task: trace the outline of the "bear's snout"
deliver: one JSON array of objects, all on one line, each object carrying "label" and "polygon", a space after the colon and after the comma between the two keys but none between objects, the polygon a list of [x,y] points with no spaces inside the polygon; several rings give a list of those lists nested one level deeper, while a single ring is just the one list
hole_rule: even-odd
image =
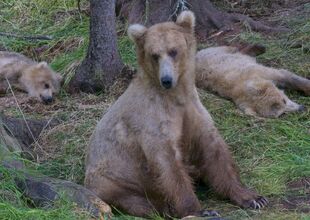
[{"label": "bear's snout", "polygon": [[41,96],[41,98],[44,103],[44,104],[48,104],[52,102],[53,101],[53,97],[51,96]]},{"label": "bear's snout", "polygon": [[299,112],[303,112],[307,110],[307,109],[304,105],[300,105],[298,109]]},{"label": "bear's snout", "polygon": [[175,81],[174,76],[175,78],[174,68],[173,64],[170,58],[164,57],[159,62],[160,69],[159,78],[161,86],[166,89],[169,89],[175,86]]},{"label": "bear's snout", "polygon": [[164,88],[169,89],[172,87],[172,81],[173,81],[172,77],[168,76],[165,76],[161,78],[161,83]]}]

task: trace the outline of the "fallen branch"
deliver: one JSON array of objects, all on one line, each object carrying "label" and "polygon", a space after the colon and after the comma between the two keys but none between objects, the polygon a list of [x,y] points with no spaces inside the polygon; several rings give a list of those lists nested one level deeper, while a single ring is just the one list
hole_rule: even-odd
[{"label": "fallen branch", "polygon": [[[112,214],[110,206],[103,201],[92,192],[84,187],[75,183],[68,181],[42,176],[38,176],[27,170],[22,160],[17,159],[12,157],[12,152],[18,153],[23,151],[21,146],[26,146],[23,138],[28,139],[28,141],[32,143],[33,141],[32,137],[29,137],[29,131],[25,127],[25,121],[22,119],[8,118],[4,116],[0,116],[0,164],[4,166],[9,170],[11,175],[12,175],[19,190],[23,192],[23,195],[31,199],[36,206],[42,206],[47,207],[52,206],[53,202],[59,199],[62,195],[66,198],[75,203],[81,208],[87,211],[96,218],[103,219],[109,219]],[[36,139],[41,132],[40,131],[46,127],[46,121],[32,120],[26,120],[30,129],[33,129],[33,134]]]},{"label": "fallen branch", "polygon": [[0,32],[0,36],[10,37],[14,38],[18,38],[28,40],[51,40],[54,39],[50,36],[41,35],[35,36],[27,36],[19,35],[11,33]]},{"label": "fallen branch", "polygon": [[9,173],[13,176],[14,180],[18,189],[22,192],[25,197],[30,198],[33,203],[37,207],[51,207],[55,201],[62,197],[67,199],[72,202],[76,203],[78,207],[83,209],[90,213],[93,217],[101,219],[110,219],[112,215],[111,209],[109,205],[104,202],[91,191],[82,186],[72,182],[48,177],[44,176],[36,176],[27,172],[23,165],[20,161],[12,160],[7,159],[1,163],[7,168],[7,169],[13,171]]}]

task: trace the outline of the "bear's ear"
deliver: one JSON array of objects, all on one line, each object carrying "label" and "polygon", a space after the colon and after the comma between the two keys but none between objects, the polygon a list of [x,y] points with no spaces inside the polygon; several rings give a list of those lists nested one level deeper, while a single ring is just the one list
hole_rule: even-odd
[{"label": "bear's ear", "polygon": [[53,88],[55,93],[59,93],[58,92],[60,88],[60,87],[64,85],[64,81],[65,81],[63,77],[59,74],[58,73],[54,73],[53,76],[52,85],[53,83]]},{"label": "bear's ear", "polygon": [[263,95],[270,86],[269,82],[265,81],[259,82],[252,80],[250,80],[246,81],[246,86],[248,93],[254,96],[259,96]]},{"label": "bear's ear", "polygon": [[44,61],[37,64],[38,69],[39,68],[48,67],[48,64]]},{"label": "bear's ear", "polygon": [[177,17],[176,24],[177,24],[193,33],[194,32],[195,22],[195,17],[193,13],[194,12],[188,11],[184,11],[180,13],[181,14]]},{"label": "bear's ear", "polygon": [[129,25],[128,32],[127,30],[129,38],[138,45],[142,40],[143,42],[144,36],[145,32],[146,34],[147,28],[145,26],[138,24],[134,24],[130,26]]},{"label": "bear's ear", "polygon": [[54,77],[55,75],[55,80],[61,84],[63,84],[64,79],[63,78],[60,74],[55,74]]}]

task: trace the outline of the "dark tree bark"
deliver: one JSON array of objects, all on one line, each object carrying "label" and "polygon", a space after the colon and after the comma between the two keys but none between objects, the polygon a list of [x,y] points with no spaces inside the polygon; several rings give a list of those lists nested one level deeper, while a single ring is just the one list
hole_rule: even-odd
[{"label": "dark tree bark", "polygon": [[128,19],[129,23],[142,23],[148,26],[156,23],[175,19],[180,12],[184,10],[192,10],[196,16],[196,32],[198,36],[205,37],[213,30],[228,30],[232,29],[234,23],[239,22],[247,23],[254,31],[276,31],[276,32],[288,30],[286,28],[270,27],[245,15],[236,13],[229,13],[221,11],[215,8],[209,0],[172,0],[168,1],[156,0],[147,0],[149,1],[141,0],[117,0],[117,11],[120,16]]},{"label": "dark tree bark", "polygon": [[12,147],[15,151],[14,147],[20,148],[23,155],[25,157],[32,160],[37,156],[34,151],[32,144],[37,141],[37,137],[38,138],[42,131],[47,130],[59,124],[60,122],[54,119],[49,121],[48,120],[44,120],[28,119],[24,120],[23,118],[14,118],[5,116],[0,114],[0,131],[2,135],[7,134],[6,137],[1,139],[0,142],[4,140],[12,140],[12,144],[4,143],[5,145]]},{"label": "dark tree bark", "polygon": [[18,140],[22,148],[22,150],[27,150],[29,149],[31,144],[36,141],[36,139],[41,133],[44,129],[50,129],[55,126],[59,124],[59,121],[58,121],[54,119],[50,121],[46,120],[28,119],[25,120],[21,118],[17,118],[7,117],[3,115],[0,115],[0,122],[4,124],[4,128],[7,132],[9,134],[17,140]]},{"label": "dark tree bark", "polygon": [[109,88],[120,73],[124,67],[117,49],[117,39],[115,18],[115,0],[90,0],[90,36],[88,50],[86,57],[80,66],[77,70],[75,75],[69,84],[69,91],[72,92],[82,91],[87,92],[94,92]]},{"label": "dark tree bark", "polygon": [[116,9],[117,15],[120,15],[121,18],[127,19],[130,24],[136,23],[140,23],[148,26],[152,25],[156,23],[167,21],[172,19],[173,17],[174,10],[177,0],[161,1],[163,0],[147,0],[149,1],[141,0],[117,0]]}]

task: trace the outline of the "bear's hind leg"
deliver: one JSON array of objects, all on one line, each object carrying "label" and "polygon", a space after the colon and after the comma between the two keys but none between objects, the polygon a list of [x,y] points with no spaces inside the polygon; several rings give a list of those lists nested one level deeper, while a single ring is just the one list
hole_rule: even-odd
[{"label": "bear's hind leg", "polygon": [[129,214],[135,216],[146,217],[150,217],[157,212],[156,208],[152,206],[151,202],[146,199],[148,198],[139,195],[135,195],[131,192],[129,192],[125,193],[116,199],[113,203],[114,203],[116,207],[118,207],[121,211],[124,210]]},{"label": "bear's hind leg", "polygon": [[284,86],[290,89],[293,89],[304,92],[306,95],[310,96],[310,80],[303,77],[297,75],[289,71],[282,69],[279,70],[283,77],[278,78],[279,83],[285,84],[284,85]]},{"label": "bear's hind leg", "polygon": [[148,217],[156,210],[151,203],[143,193],[143,192],[138,189],[138,187],[131,184],[127,186],[127,181],[123,180],[116,181],[106,177],[95,174],[96,172],[88,173],[86,175],[85,182],[85,186],[96,194],[100,198],[107,203],[118,210],[123,211],[131,215],[143,217]]},{"label": "bear's hind leg", "polygon": [[271,80],[279,87],[281,87],[295,90],[304,92],[306,94],[304,95],[310,95],[310,80],[306,78],[302,77],[287,70],[283,69],[277,69],[269,68],[260,74],[266,79]]}]

